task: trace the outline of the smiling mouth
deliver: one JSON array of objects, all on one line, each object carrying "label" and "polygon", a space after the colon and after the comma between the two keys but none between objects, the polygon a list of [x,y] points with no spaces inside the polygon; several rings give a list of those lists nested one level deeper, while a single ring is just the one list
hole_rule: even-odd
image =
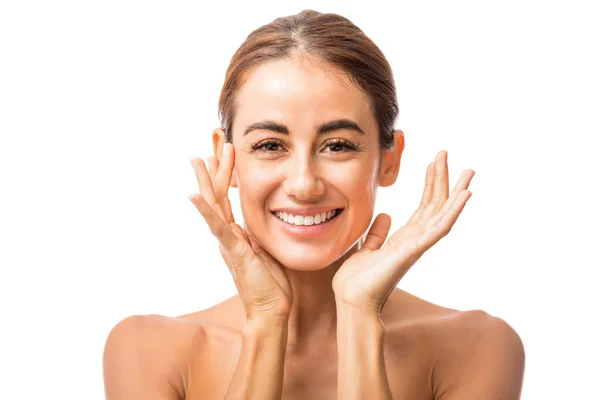
[{"label": "smiling mouth", "polygon": [[323,213],[317,214],[319,215],[304,217],[306,216],[295,216],[285,213],[281,212],[277,212],[271,211],[271,214],[285,223],[291,226],[316,226],[326,224],[335,219],[343,212],[344,208],[338,208],[329,212]]}]

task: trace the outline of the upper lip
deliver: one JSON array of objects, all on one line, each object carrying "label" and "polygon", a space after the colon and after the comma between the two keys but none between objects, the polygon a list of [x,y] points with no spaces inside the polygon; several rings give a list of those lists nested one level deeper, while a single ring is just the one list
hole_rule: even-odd
[{"label": "upper lip", "polygon": [[292,208],[282,207],[271,210],[273,212],[283,212],[297,216],[312,216],[323,212],[332,211],[341,207],[314,207],[296,208]]}]

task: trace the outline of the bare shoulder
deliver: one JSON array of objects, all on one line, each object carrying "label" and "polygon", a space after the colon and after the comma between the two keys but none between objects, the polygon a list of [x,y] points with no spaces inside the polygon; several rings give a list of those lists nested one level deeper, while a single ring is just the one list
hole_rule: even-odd
[{"label": "bare shoulder", "polygon": [[501,318],[493,316],[481,310],[472,310],[457,313],[447,318],[435,322],[439,333],[437,337],[438,358],[435,362],[435,371],[433,381],[436,398],[447,399],[477,398],[484,399],[489,398],[520,399],[525,365],[525,353],[523,344],[517,332],[505,321]]},{"label": "bare shoulder", "polygon": [[192,384],[190,374],[201,365],[205,365],[215,351],[230,348],[232,343],[238,340],[244,315],[240,315],[239,299],[235,296],[218,304],[200,311],[173,317],[153,314],[149,315],[132,315],[118,322],[111,330],[105,344],[103,358],[104,384],[107,400],[138,398],[151,399],[184,399]]},{"label": "bare shoulder", "polygon": [[466,311],[457,311],[431,319],[428,323],[437,348],[444,359],[439,360],[444,364],[450,365],[457,361],[463,363],[484,357],[492,356],[497,359],[499,357],[524,355],[523,343],[517,333],[504,319],[492,315],[482,310],[468,310]]},{"label": "bare shoulder", "polygon": [[523,344],[517,332],[503,319],[492,315],[482,310],[474,310],[462,311],[439,306],[402,291],[396,294],[398,304],[404,304],[410,311],[405,313],[404,318],[396,318],[394,331],[400,334],[415,332],[413,336],[417,338],[421,347],[431,349],[430,356],[432,375],[431,377],[435,398],[447,400],[467,398],[485,399],[490,398],[518,399],[521,391],[525,362],[525,353]]},{"label": "bare shoulder", "polygon": [[187,359],[190,348],[201,342],[205,332],[201,323],[186,318],[157,315],[132,315],[118,322],[109,333],[104,347],[103,360],[104,385],[107,399],[143,398],[148,399],[184,399],[187,385]]},{"label": "bare shoulder", "polygon": [[448,344],[471,343],[475,340],[483,339],[495,335],[503,335],[509,339],[521,341],[518,334],[507,322],[500,318],[493,316],[482,310],[471,310],[463,311],[438,305],[425,300],[400,289],[396,289],[390,297],[391,308],[382,313],[382,319],[386,318],[391,325],[399,329],[413,327],[432,330],[440,333],[444,337],[436,339],[447,339]]}]

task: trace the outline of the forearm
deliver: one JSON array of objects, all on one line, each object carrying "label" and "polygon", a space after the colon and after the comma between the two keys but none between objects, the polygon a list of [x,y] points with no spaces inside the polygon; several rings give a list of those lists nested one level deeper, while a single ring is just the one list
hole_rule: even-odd
[{"label": "forearm", "polygon": [[226,395],[225,400],[277,400],[281,399],[285,355],[287,343],[287,319],[278,319],[274,320],[251,320],[245,325],[242,335],[242,348],[237,366],[233,378]]},{"label": "forearm", "polygon": [[337,305],[337,337],[338,359],[338,375],[337,398],[346,400],[363,399],[392,400],[386,374],[383,351],[384,326],[376,313],[365,313],[349,306]]}]

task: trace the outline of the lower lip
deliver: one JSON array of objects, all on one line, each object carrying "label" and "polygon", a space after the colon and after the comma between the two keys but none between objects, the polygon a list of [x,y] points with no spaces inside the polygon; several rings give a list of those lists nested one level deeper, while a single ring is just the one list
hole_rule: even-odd
[{"label": "lower lip", "polygon": [[327,231],[337,220],[342,213],[343,209],[338,209],[335,216],[331,219],[326,221],[326,222],[315,225],[293,225],[285,222],[278,217],[272,213],[271,214],[277,221],[282,228],[289,233],[294,235],[301,236],[309,236],[322,234],[322,233]]}]

